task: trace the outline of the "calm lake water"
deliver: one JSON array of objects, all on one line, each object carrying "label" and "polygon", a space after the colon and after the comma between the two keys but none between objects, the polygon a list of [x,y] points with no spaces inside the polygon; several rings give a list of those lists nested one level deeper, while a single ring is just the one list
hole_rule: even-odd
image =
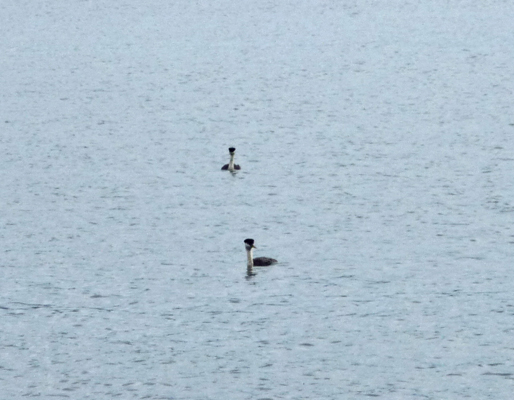
[{"label": "calm lake water", "polygon": [[[514,286],[512,262],[514,254],[514,121],[512,65],[514,60],[513,4],[499,0],[454,2],[391,1],[216,1],[74,1],[63,3],[49,0],[41,2],[5,2],[0,6],[1,60],[4,82],[0,96],[0,191],[4,211],[0,219],[0,351],[0,388],[5,398],[138,399],[354,399],[374,397],[389,399],[507,399],[514,391]],[[248,277],[243,239],[255,238],[255,256],[275,257],[280,263]],[[236,161],[243,169],[235,174],[219,171],[228,160],[228,146],[236,146]]]}]

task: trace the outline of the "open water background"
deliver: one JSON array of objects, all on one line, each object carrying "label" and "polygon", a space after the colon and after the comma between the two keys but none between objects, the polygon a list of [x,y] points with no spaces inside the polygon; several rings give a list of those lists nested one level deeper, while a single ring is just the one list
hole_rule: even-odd
[{"label": "open water background", "polygon": [[[0,197],[3,208],[0,219],[0,386],[3,398],[140,399],[457,399],[510,399],[514,388],[513,172],[514,166],[513,62],[514,58],[513,3],[505,1],[258,1],[49,1],[7,1],[0,4],[0,68],[4,79],[0,93]],[[247,278],[243,239],[254,237],[259,255],[277,258],[280,263]],[[228,146],[236,146],[236,161],[243,169],[235,175],[219,170],[228,160]]]}]

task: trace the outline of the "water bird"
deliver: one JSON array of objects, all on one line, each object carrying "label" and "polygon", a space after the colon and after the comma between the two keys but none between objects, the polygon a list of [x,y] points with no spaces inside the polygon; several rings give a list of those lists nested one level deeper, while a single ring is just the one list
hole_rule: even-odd
[{"label": "water bird", "polygon": [[278,262],[278,261],[272,258],[265,257],[261,257],[253,258],[253,249],[255,248],[253,239],[245,239],[244,241],[247,254],[248,269],[250,269],[254,266],[260,267],[261,266],[269,266]]},{"label": "water bird", "polygon": [[229,164],[225,164],[221,169],[223,170],[227,170],[233,172],[236,170],[240,170],[242,168],[238,165],[234,164],[235,149],[234,147],[230,147],[229,149],[230,159]]}]

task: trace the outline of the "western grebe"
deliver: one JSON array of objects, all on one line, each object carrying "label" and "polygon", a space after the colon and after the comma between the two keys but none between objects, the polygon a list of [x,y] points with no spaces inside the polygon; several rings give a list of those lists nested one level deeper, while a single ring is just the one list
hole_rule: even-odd
[{"label": "western grebe", "polygon": [[254,266],[269,266],[273,264],[277,263],[277,260],[271,258],[265,257],[261,257],[253,258],[253,249],[257,247],[254,246],[254,240],[252,239],[246,239],[245,241],[244,239],[245,246],[247,253],[248,267],[249,269],[253,267]]},{"label": "western grebe", "polygon": [[229,164],[224,165],[221,169],[224,170],[228,170],[232,172],[236,170],[240,170],[242,168],[238,165],[234,164],[235,149],[234,147],[230,147],[229,149],[230,159]]}]

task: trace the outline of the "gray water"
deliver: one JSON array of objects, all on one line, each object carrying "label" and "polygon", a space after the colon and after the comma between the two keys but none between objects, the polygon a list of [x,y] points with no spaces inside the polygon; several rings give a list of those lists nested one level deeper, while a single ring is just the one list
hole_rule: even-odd
[{"label": "gray water", "polygon": [[[0,192],[4,210],[0,222],[0,387],[3,398],[142,399],[355,399],[373,397],[388,399],[508,399],[514,388],[513,211],[514,126],[512,66],[514,59],[513,3],[498,0],[480,1],[242,1],[46,1],[2,2],[0,8],[2,90],[0,94]],[[280,263],[247,276],[244,238],[255,238],[257,256],[275,257]],[[233,145],[240,173],[220,172]]]}]

